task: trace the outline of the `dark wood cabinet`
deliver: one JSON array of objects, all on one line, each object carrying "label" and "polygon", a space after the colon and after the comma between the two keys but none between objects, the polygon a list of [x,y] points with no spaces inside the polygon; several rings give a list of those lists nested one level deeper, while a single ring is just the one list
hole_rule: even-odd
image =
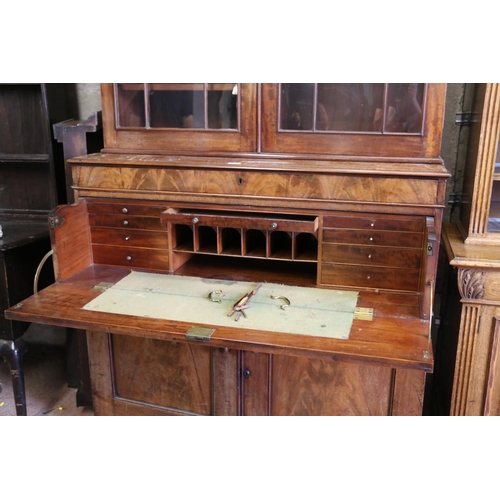
[{"label": "dark wood cabinet", "polygon": [[34,289],[41,289],[54,281],[51,262],[39,269],[40,264],[51,249],[47,216],[58,204],[66,201],[62,147],[55,142],[52,132],[52,123],[67,118],[64,86],[60,84],[0,84],[0,224],[3,233],[0,237],[0,266],[1,270],[0,297],[1,307],[0,322],[0,353],[8,362],[12,371],[17,414],[26,414],[22,362],[25,346],[22,336],[28,327],[27,323],[8,320],[3,315],[4,310],[33,294]]},{"label": "dark wood cabinet", "polygon": [[[53,210],[51,235],[57,283],[7,313],[9,317],[87,329],[95,414],[300,415],[421,415],[425,376],[434,369],[430,328],[446,181],[449,175],[439,155],[446,85],[436,84],[340,84],[308,84],[298,89],[291,84],[102,84],[105,149],[98,153],[70,159],[76,203]],[[176,320],[84,310],[84,305],[133,272],[257,283],[262,282],[357,293],[356,313],[347,339],[252,328],[251,320],[241,317],[242,328]],[[179,92],[187,92],[191,99],[189,120],[179,115],[184,108]],[[192,327],[213,330],[209,339],[186,335]],[[177,103],[174,111],[165,102],[175,94]]]}]

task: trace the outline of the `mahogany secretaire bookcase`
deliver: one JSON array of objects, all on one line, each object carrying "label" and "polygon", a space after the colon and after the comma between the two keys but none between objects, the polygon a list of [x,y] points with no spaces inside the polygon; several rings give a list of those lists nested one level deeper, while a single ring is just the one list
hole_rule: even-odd
[{"label": "mahogany secretaire bookcase", "polygon": [[[447,173],[440,155],[446,84],[309,84],[102,84],[104,147],[100,153],[70,159],[76,203],[59,207],[49,215],[57,283],[5,312],[7,317],[87,330],[94,410],[101,415],[421,415],[425,376],[434,369],[430,327]],[[133,301],[123,312],[94,310],[87,304],[109,293],[135,273],[166,283],[180,276],[218,285],[208,295],[199,296],[196,284],[176,307],[168,296],[154,312],[143,315]],[[233,282],[248,286],[248,294],[264,283],[290,287],[302,294],[299,302],[282,297],[266,314],[265,325],[254,326],[265,297],[264,287],[253,296],[243,315],[230,316],[232,301],[218,322],[199,312],[208,304],[218,308],[225,289]],[[320,292],[356,295],[350,328],[339,337],[317,334],[311,308],[303,307],[303,317],[292,324],[289,318]],[[189,315],[175,319],[178,309],[187,309]],[[291,332],[303,318],[305,326],[298,332]],[[333,309],[328,321],[337,322]],[[285,327],[278,329],[278,313]]]}]

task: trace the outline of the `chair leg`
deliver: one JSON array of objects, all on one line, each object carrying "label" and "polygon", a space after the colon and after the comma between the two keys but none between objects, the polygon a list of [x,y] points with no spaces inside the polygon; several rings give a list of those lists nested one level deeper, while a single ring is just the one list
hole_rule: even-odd
[{"label": "chair leg", "polygon": [[27,410],[25,388],[23,365],[24,356],[27,350],[26,343],[22,337],[14,341],[9,341],[0,339],[0,357],[4,358],[9,366],[11,372],[12,384],[15,402],[17,416],[27,416]]}]

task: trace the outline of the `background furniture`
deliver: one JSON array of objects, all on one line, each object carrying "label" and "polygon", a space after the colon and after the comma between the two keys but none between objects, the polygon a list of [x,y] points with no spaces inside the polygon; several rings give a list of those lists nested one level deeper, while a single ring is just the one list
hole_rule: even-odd
[{"label": "background furniture", "polygon": [[440,351],[444,354],[439,361],[438,391],[446,413],[453,415],[500,415],[500,397],[498,357],[500,325],[500,168],[499,143],[500,121],[500,84],[476,84],[470,127],[470,134],[460,216],[458,223],[448,223],[444,225],[443,240],[450,266],[450,284]]},{"label": "background furniture", "polygon": [[[255,415],[306,414],[421,415],[426,374],[433,370],[431,319],[447,173],[439,154],[446,84],[102,84],[104,141],[103,152],[70,159],[77,204],[60,207],[50,215],[56,284],[8,312],[8,317],[87,329],[95,414],[188,414]],[[261,281],[359,291],[358,304],[367,314],[356,318],[347,340],[218,327],[207,343],[186,335],[192,326],[211,327],[207,325],[81,311],[86,303],[132,270],[254,282]]]},{"label": "background furniture", "polygon": [[[25,347],[22,336],[28,325],[4,319],[3,310],[32,294],[36,270],[44,255],[51,250],[47,215],[58,203],[65,201],[62,150],[53,140],[51,128],[53,122],[66,118],[66,104],[63,84],[0,84],[0,224],[3,228],[3,236],[0,240],[1,260],[0,301],[2,305],[0,319],[0,353],[9,363],[13,378],[16,402],[20,414],[26,414],[22,365],[22,357]],[[50,261],[44,270],[39,283],[39,290],[54,280]]]}]

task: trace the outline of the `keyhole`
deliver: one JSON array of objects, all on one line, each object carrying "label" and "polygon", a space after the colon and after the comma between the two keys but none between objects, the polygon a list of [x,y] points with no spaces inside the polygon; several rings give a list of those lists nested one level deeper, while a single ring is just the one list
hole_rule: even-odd
[{"label": "keyhole", "polygon": [[238,184],[241,185],[242,185],[244,181],[243,182],[243,178],[239,177],[241,178],[238,178]]}]

